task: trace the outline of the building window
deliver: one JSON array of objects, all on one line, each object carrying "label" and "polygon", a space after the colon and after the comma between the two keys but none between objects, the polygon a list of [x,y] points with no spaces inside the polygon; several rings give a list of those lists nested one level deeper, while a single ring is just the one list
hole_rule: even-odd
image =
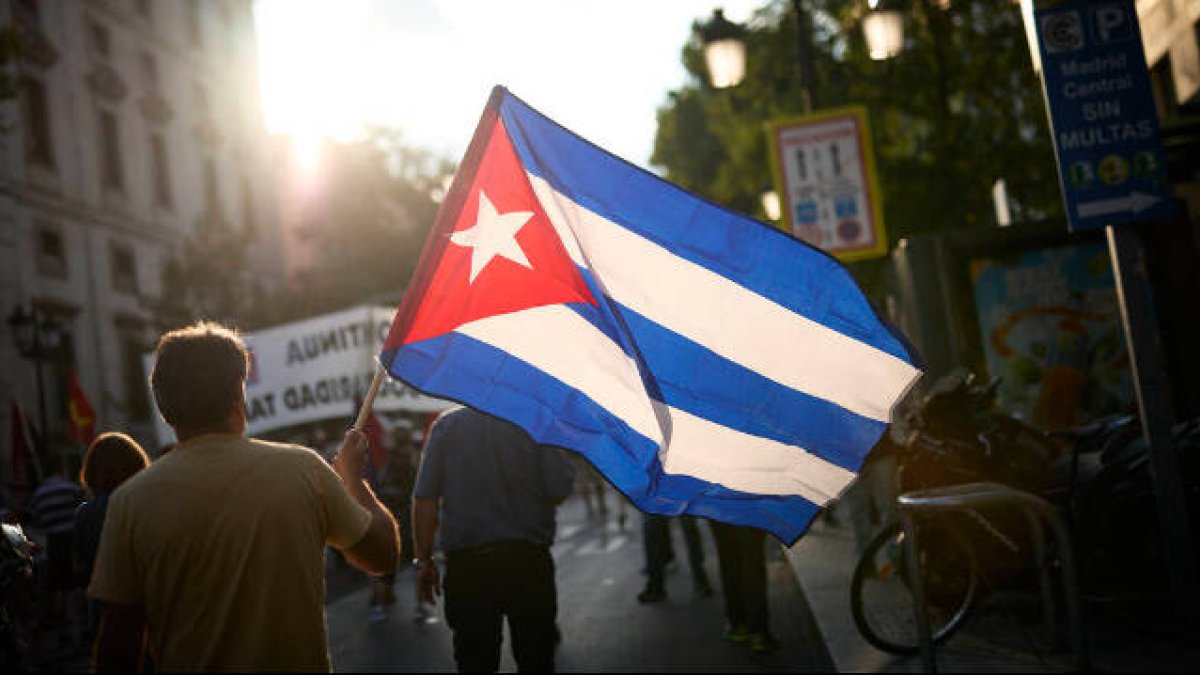
[{"label": "building window", "polygon": [[218,181],[214,159],[210,157],[206,157],[204,161],[203,174],[204,182],[205,206],[209,214],[213,216],[219,216],[220,212],[220,198]]},{"label": "building window", "polygon": [[218,6],[218,14],[221,22],[220,27],[220,33],[223,39],[223,43],[222,47],[226,58],[233,58],[238,52],[238,32],[235,28],[234,23],[234,19],[229,3],[221,2]]},{"label": "building window", "polygon": [[124,188],[123,165],[120,150],[119,128],[117,119],[114,113],[105,110],[100,112],[100,139],[102,186],[106,189],[123,192]]},{"label": "building window", "polygon": [[196,81],[193,85],[193,95],[195,102],[197,112],[200,117],[207,118],[210,112],[210,100],[207,87]]},{"label": "building window", "polygon": [[198,49],[203,48],[203,39],[201,21],[201,6],[199,0],[188,0],[187,3],[186,15],[188,36],[189,41],[192,46]]},{"label": "building window", "polygon": [[54,169],[53,147],[51,140],[51,124],[45,86],[39,79],[26,77],[21,80],[21,100],[26,156],[29,162],[48,168]]},{"label": "building window", "polygon": [[155,58],[150,53],[142,52],[139,56],[140,67],[142,74],[145,90],[151,93],[158,93],[160,90],[160,80],[157,62]]},{"label": "building window", "polygon": [[241,185],[243,217],[243,226],[246,232],[253,233],[257,226],[255,215],[254,195],[251,183],[247,176],[242,176],[241,181]]},{"label": "building window", "polygon": [[88,29],[89,45],[93,53],[101,58],[106,60],[111,57],[111,44],[108,29],[97,21],[92,20],[88,22]]},{"label": "building window", "polygon": [[45,276],[64,280],[67,276],[67,267],[66,252],[61,231],[53,226],[44,223],[36,226],[35,231],[35,251],[36,267],[38,273]]},{"label": "building window", "polygon": [[114,243],[111,250],[111,281],[113,289],[121,292],[136,295],[138,290],[135,259],[133,251],[129,247]]},{"label": "building window", "polygon": [[16,0],[15,5],[18,11],[32,19],[36,25],[40,25],[40,21],[41,17],[39,4],[38,0]]},{"label": "building window", "polygon": [[147,419],[150,415],[147,379],[143,371],[142,355],[146,350],[146,346],[138,336],[140,331],[119,322],[117,327],[120,343],[121,356],[125,395],[129,416],[135,419]]},{"label": "building window", "polygon": [[161,134],[153,132],[150,137],[152,178],[155,202],[157,206],[170,209],[173,205],[173,196],[170,181],[170,170],[165,143]]}]

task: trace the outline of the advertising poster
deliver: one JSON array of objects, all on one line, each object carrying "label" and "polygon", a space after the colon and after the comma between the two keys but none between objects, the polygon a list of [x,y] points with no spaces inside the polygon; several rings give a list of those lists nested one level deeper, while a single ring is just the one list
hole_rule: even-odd
[{"label": "advertising poster", "polygon": [[1010,257],[979,258],[971,261],[970,268],[978,319],[989,375],[1001,379],[997,404],[1005,411],[1046,430],[1073,427],[1109,414],[1131,411],[1134,401],[1130,368],[1119,316],[1118,304],[1107,248],[1099,242],[1027,251]]}]

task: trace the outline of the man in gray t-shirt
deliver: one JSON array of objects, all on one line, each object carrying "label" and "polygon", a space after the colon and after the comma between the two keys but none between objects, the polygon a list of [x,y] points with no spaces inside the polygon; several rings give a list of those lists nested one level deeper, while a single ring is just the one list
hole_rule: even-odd
[{"label": "man in gray t-shirt", "polygon": [[413,503],[413,533],[421,601],[432,602],[441,589],[439,573],[431,558],[435,534],[440,526],[442,547],[446,554],[445,609],[448,622],[454,633],[455,660],[460,671],[493,672],[499,667],[502,620],[507,617],[511,633],[513,657],[521,671],[552,672],[557,631],[555,625],[557,605],[553,561],[549,549],[555,535],[555,508],[571,493],[574,470],[561,449],[536,444],[522,429],[508,422],[469,408],[457,408],[441,415],[431,429],[417,475]]}]

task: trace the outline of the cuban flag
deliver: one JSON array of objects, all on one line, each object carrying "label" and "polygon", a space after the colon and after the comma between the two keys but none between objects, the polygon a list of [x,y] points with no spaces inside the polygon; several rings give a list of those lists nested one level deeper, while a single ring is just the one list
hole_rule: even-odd
[{"label": "cuban flag", "polygon": [[640,509],[661,515],[689,514],[762,529],[791,544],[803,533],[818,510],[843,493],[888,425],[892,407],[919,375],[912,349],[873,309],[841,263],[779,230],[705,201],[588,143],[497,86],[435,222],[416,271],[379,358],[391,375],[428,394],[458,401],[518,424],[536,441],[581,453]]}]

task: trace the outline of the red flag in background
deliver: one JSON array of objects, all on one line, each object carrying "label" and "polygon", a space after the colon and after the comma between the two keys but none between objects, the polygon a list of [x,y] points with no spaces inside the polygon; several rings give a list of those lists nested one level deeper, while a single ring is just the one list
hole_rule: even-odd
[{"label": "red flag in background", "polygon": [[69,438],[86,447],[91,443],[95,436],[95,411],[79,383],[76,372],[71,368],[68,373],[68,425],[67,434]]},{"label": "red flag in background", "polygon": [[[21,508],[34,486],[41,481],[40,465],[31,436],[27,420],[21,407],[15,397],[10,400],[10,416],[12,459],[11,472],[11,491],[14,507]],[[33,475],[29,475],[31,463],[33,467]]]}]

